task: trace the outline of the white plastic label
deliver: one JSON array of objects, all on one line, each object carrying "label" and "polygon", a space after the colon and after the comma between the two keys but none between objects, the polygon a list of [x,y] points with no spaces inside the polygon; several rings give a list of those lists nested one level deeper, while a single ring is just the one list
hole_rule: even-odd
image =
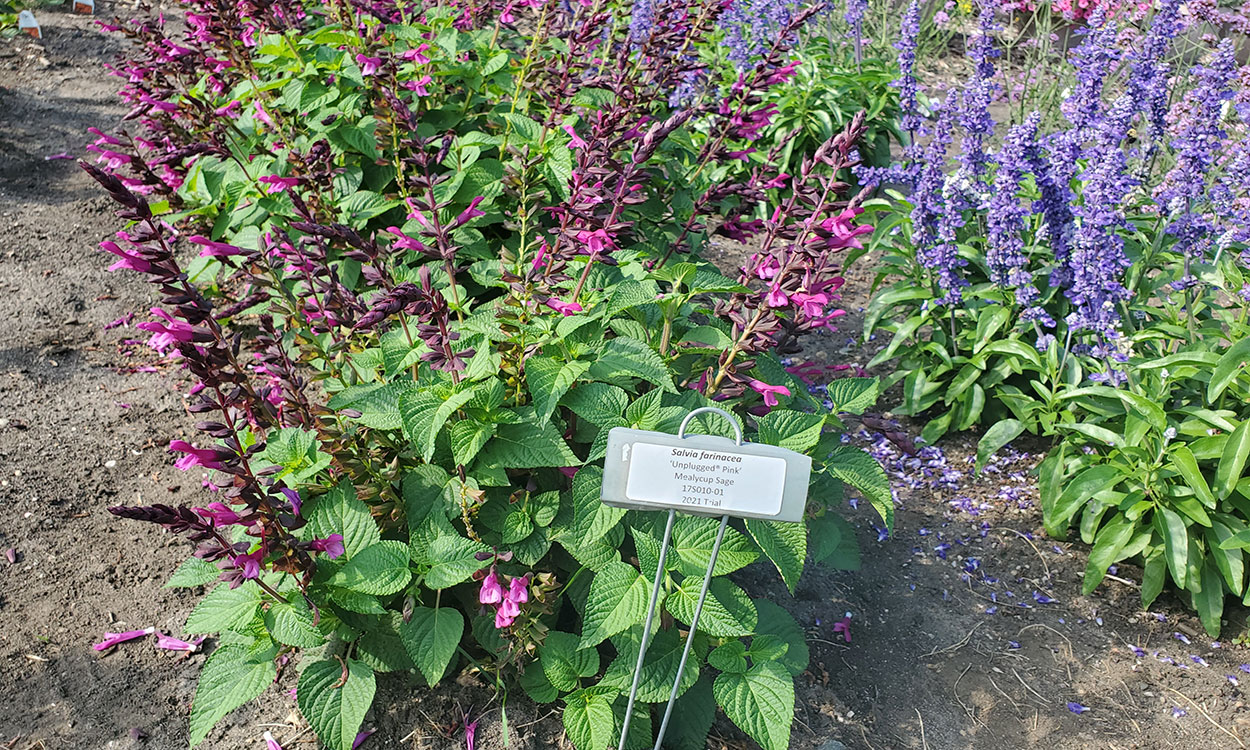
[{"label": "white plastic label", "polygon": [[786,460],[776,457],[744,454],[727,451],[639,443],[633,443],[625,494],[628,500],[638,503],[668,505],[679,504],[691,510],[734,515],[744,512],[754,515],[773,516],[781,511],[786,474]]}]

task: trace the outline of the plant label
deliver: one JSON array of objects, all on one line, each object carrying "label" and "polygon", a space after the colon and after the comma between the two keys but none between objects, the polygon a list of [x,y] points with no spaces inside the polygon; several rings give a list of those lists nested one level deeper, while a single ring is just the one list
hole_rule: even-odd
[{"label": "plant label", "polygon": [[41,27],[32,12],[24,10],[19,13],[18,20],[18,27],[19,31],[37,39],[42,39]]},{"label": "plant label", "polygon": [[74,0],[74,13],[93,15],[95,7],[95,0]]},{"label": "plant label", "polygon": [[724,437],[691,434],[683,438],[671,434],[618,427],[609,431],[601,499],[606,505],[635,509],[673,509],[696,515],[741,517],[794,522],[802,520],[810,476],[811,458],[793,451],[770,445],[748,443],[740,445]]}]

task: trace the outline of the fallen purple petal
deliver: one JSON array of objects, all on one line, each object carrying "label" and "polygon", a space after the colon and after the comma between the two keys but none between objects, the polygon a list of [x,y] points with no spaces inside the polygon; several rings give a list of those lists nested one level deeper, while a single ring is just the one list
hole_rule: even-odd
[{"label": "fallen purple petal", "polygon": [[351,746],[352,750],[355,750],[361,746],[369,736],[370,736],[377,730],[366,730],[358,733]]},{"label": "fallen purple petal", "polygon": [[1180,718],[1189,714],[1185,709],[1178,707],[1174,706],[1172,709],[1172,714],[1174,718]]},{"label": "fallen purple petal", "polygon": [[1075,714],[1083,714],[1089,711],[1090,708],[1079,703],[1075,702],[1068,702],[1067,707],[1069,711]]},{"label": "fallen purple petal", "polygon": [[104,640],[93,645],[93,649],[99,651],[103,651],[124,642],[145,637],[154,633],[156,628],[150,627],[142,630],[134,630],[117,633],[106,632]]},{"label": "fallen purple petal", "polygon": [[204,636],[194,638],[190,641],[184,641],[158,632],[156,647],[160,649],[175,651],[193,652],[197,650],[200,644],[205,640]]},{"label": "fallen purple petal", "polygon": [[1191,642],[1189,638],[1183,634],[1178,632],[1174,632],[1173,637],[1178,640],[1187,645],[1189,645]]},{"label": "fallen purple petal", "polygon": [[266,744],[266,750],[283,750],[282,746],[276,741],[271,732],[265,731],[263,735],[263,738]]}]

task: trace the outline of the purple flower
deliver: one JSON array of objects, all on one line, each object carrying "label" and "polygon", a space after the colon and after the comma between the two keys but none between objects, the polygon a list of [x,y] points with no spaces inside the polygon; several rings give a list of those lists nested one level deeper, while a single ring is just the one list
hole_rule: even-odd
[{"label": "purple flower", "polygon": [[294,177],[284,177],[269,175],[258,178],[258,182],[266,184],[265,193],[270,194],[285,192],[291,188],[296,186],[300,183],[300,178]]},{"label": "purple flower", "polygon": [[973,63],[973,73],[962,90],[958,103],[957,117],[964,134],[961,143],[960,166],[956,180],[965,201],[969,193],[982,191],[987,167],[985,143],[993,135],[995,124],[989,109],[998,87],[994,82],[995,70],[993,60],[999,53],[994,44],[993,33],[998,27],[995,23],[995,8],[987,2],[982,7],[978,17],[978,32],[967,47],[967,54]]},{"label": "purple flower", "polygon": [[1069,711],[1075,714],[1082,714],[1088,712],[1090,708],[1077,702],[1068,702],[1067,707]]},{"label": "purple flower", "polygon": [[1056,600],[1035,590],[1033,593],[1033,600],[1039,604],[1045,604],[1054,603]]},{"label": "purple flower", "polygon": [[382,59],[378,57],[370,57],[359,53],[355,55],[356,62],[361,68],[361,72],[363,76],[371,76],[376,75],[382,63]]},{"label": "purple flower", "polygon": [[197,514],[206,519],[211,519],[216,526],[226,526],[240,523],[245,518],[227,506],[220,502],[214,502],[209,504],[207,508],[195,508],[193,509]]},{"label": "purple flower", "polygon": [[184,641],[161,633],[157,633],[156,648],[161,649],[175,651],[192,652],[196,651],[201,643],[205,640],[205,636],[200,636],[189,641]]},{"label": "purple flower", "polygon": [[1185,709],[1175,706],[1172,709],[1172,713],[1173,717],[1178,719],[1188,715],[1188,713]]},{"label": "purple flower", "polygon": [[986,217],[988,233],[986,259],[992,281],[1004,289],[1015,288],[1016,303],[1027,308],[1034,303],[1040,295],[1027,268],[1028,261],[1022,236],[1029,213],[1018,197],[1025,175],[1029,168],[1026,154],[1036,138],[1041,114],[1033,113],[1022,123],[1011,129],[998,156],[999,164],[995,175]]},{"label": "purple flower", "polygon": [[200,253],[200,257],[226,257],[238,255],[243,255],[248,252],[241,248],[225,243],[213,241],[200,235],[193,235],[188,238],[190,242],[200,245],[204,248]]},{"label": "purple flower", "polygon": [[522,576],[512,578],[509,583],[509,589],[506,597],[515,603],[519,604],[528,602],[529,598],[528,589],[528,581],[526,576]]},{"label": "purple flower", "polygon": [[377,730],[365,730],[358,733],[352,743],[351,750],[356,750]]},{"label": "purple flower", "polygon": [[221,453],[216,449],[199,449],[190,444],[180,440],[172,440],[169,446],[170,452],[179,452],[187,454],[174,463],[176,467],[185,471],[195,466],[200,466],[207,469],[216,470],[223,470]]},{"label": "purple flower", "polygon": [[264,557],[264,547],[259,547],[255,550],[245,554],[235,555],[232,561],[233,567],[237,569],[239,578],[232,580],[230,588],[234,588],[242,583],[242,579],[255,579],[259,577]]},{"label": "purple flower", "polygon": [[145,637],[154,633],[155,627],[149,627],[144,629],[127,631],[119,633],[106,632],[104,640],[98,643],[93,644],[93,649],[97,651],[104,651],[123,642]]},{"label": "purple flower", "polygon": [[772,407],[776,407],[778,403],[777,394],[788,397],[792,394],[786,386],[773,386],[758,380],[753,379],[748,381],[747,385],[753,390],[762,395],[765,406]]},{"label": "purple flower", "polygon": [[546,300],[546,306],[567,317],[583,311],[582,306],[576,302],[563,302],[553,297]]},{"label": "purple flower", "polygon": [[309,548],[313,550],[325,553],[330,559],[334,559],[344,554],[345,550],[342,534],[334,533],[323,539],[316,539],[309,543]]}]

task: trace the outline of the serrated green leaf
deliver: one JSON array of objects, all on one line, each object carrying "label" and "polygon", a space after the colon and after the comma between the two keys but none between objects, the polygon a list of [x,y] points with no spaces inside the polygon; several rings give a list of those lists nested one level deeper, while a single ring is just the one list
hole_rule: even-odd
[{"label": "serrated green leaf", "polygon": [[308,528],[312,538],[325,538],[333,534],[339,534],[343,537],[344,553],[348,560],[363,549],[380,541],[379,530],[370,513],[368,506],[357,498],[356,490],[349,480],[344,479],[326,494],[311,499],[304,505],[303,514],[308,520]]},{"label": "serrated green leaf", "polygon": [[665,747],[671,750],[706,750],[707,738],[716,716],[716,704],[712,689],[712,679],[705,675],[681,696],[675,704],[672,721],[665,739]]},{"label": "serrated green leaf", "polygon": [[539,661],[548,679],[553,686],[562,691],[577,690],[579,679],[593,676],[599,669],[599,655],[597,650],[592,648],[580,649],[578,636],[560,631],[550,631],[539,650]]},{"label": "serrated green leaf", "polygon": [[401,541],[387,540],[368,546],[353,557],[329,580],[330,584],[369,595],[386,596],[402,590],[412,577],[408,567],[409,547]]},{"label": "serrated green leaf", "polygon": [[889,479],[881,465],[870,455],[857,447],[846,445],[837,445],[831,452],[825,463],[826,471],[836,478],[861,491],[879,513],[886,525],[887,529],[893,529],[894,505]]},{"label": "serrated green leaf", "polygon": [[218,648],[209,656],[201,672],[190,714],[190,746],[194,747],[202,742],[214,725],[227,714],[247,702],[259,696],[276,678],[276,668],[270,655],[254,653],[246,647],[238,645],[226,645]]},{"label": "serrated green leaf", "polygon": [[559,695],[559,691],[552,685],[538,664],[529,664],[520,675],[519,682],[522,688],[530,699],[540,704],[554,702]]},{"label": "serrated green leaf", "polygon": [[396,200],[392,200],[371,191],[359,191],[338,202],[338,206],[350,221],[360,222],[380,215],[402,204]]},{"label": "serrated green leaf", "polygon": [[206,585],[215,581],[220,577],[221,571],[212,563],[197,557],[191,557],[182,563],[166,583],[163,588],[188,588]]},{"label": "serrated green leaf", "polygon": [[483,567],[483,563],[476,559],[476,555],[489,549],[483,544],[454,534],[436,536],[426,554],[432,566],[425,574],[423,583],[428,587],[435,590],[448,588],[466,580],[475,572]]},{"label": "serrated green leaf", "polygon": [[337,404],[331,399],[331,407],[336,409],[351,408],[361,412],[361,416],[354,420],[374,429],[392,430],[402,428],[402,416],[399,409],[399,400],[402,395],[416,391],[417,385],[410,380],[401,382],[379,385],[359,386],[348,389],[336,395],[334,399],[343,399]]},{"label": "serrated green leaf", "polygon": [[739,673],[746,672],[748,668],[748,662],[746,657],[747,649],[746,645],[740,640],[730,640],[712,651],[708,656],[708,665],[722,672]]},{"label": "serrated green leaf", "polygon": [[759,442],[782,447],[800,453],[805,453],[818,443],[825,420],[823,416],[781,409],[774,409],[757,420]]},{"label": "serrated green leaf", "polygon": [[232,590],[225,584],[218,585],[201,600],[190,614],[184,627],[184,632],[190,634],[210,634],[245,627],[254,620],[261,603],[261,595],[259,587],[253,582],[248,582]]},{"label": "serrated green leaf", "polygon": [[573,534],[584,544],[597,542],[616,525],[625,514],[625,510],[603,504],[600,499],[603,471],[599,466],[585,466],[578,471],[574,478],[572,491],[574,511]]},{"label": "serrated green leaf", "polygon": [[354,655],[376,672],[404,672],[414,669],[414,665],[405,648],[398,630],[403,621],[401,613],[389,612],[374,620],[357,641]]},{"label": "serrated green leaf", "polygon": [[597,380],[616,384],[638,378],[658,386],[671,393],[676,393],[670,372],[662,357],[648,345],[635,339],[626,337],[618,337],[608,341],[590,368],[589,374]]},{"label": "serrated green leaf", "polygon": [[[644,702],[655,703],[667,701],[676,678],[685,642],[676,628],[657,630],[649,643],[640,676],[637,699]],[[600,684],[627,692],[633,679],[642,631],[641,626],[636,626],[626,633],[612,640],[617,649],[617,655],[607,668]],[[692,651],[678,688],[678,696],[697,683],[699,675],[699,658],[696,652]]]},{"label": "serrated green leaf", "polygon": [[622,414],[629,404],[628,394],[622,388],[604,383],[585,383],[575,387],[560,401],[579,417],[601,428],[608,426],[617,426]]},{"label": "serrated green leaf", "polygon": [[564,698],[566,705],[563,715],[563,722],[567,735],[577,750],[602,750],[615,743],[616,721],[612,706],[613,691],[600,687],[593,687],[571,693]]},{"label": "serrated green leaf", "polygon": [[753,665],[749,671],[740,674],[724,673],[718,676],[713,685],[713,692],[717,702],[734,723],[767,750],[787,750],[794,717],[794,685],[789,673],[780,665],[774,662],[761,662]]},{"label": "serrated green leaf", "polygon": [[532,357],[525,361],[525,378],[539,421],[546,422],[556,410],[558,404],[573,385],[590,367],[590,362],[576,360],[567,362],[551,357]]},{"label": "serrated green leaf", "polygon": [[398,625],[401,638],[411,658],[431,686],[435,685],[443,676],[463,635],[465,623],[462,615],[451,607],[441,607],[436,609],[416,607],[408,623]]},{"label": "serrated green leaf", "polygon": [[[751,635],[757,626],[758,616],[754,602],[741,589],[726,578],[718,577],[712,579],[698,625],[699,630],[718,637],[733,637]],[[691,622],[702,584],[702,577],[689,577],[683,581],[665,602],[665,609],[678,620],[688,626]]]},{"label": "serrated green leaf", "polygon": [[877,378],[839,378],[829,383],[826,392],[826,396],[832,403],[831,413],[844,413],[861,414],[876,404],[878,396],[879,382]]},{"label": "serrated green leaf", "polygon": [[455,422],[450,429],[450,438],[453,456],[457,463],[464,466],[468,466],[486,444],[496,433],[498,426],[492,423],[483,423],[467,419]]},{"label": "serrated green leaf", "polygon": [[321,645],[326,639],[314,623],[314,615],[302,598],[294,596],[289,603],[275,603],[264,614],[265,625],[273,639],[286,645],[309,648]]},{"label": "serrated green leaf", "polygon": [[649,595],[649,586],[634,567],[621,561],[614,561],[595,573],[591,583],[583,627],[583,634],[579,649],[597,645],[605,639],[642,621],[646,614]]},{"label": "serrated green leaf", "polygon": [[300,676],[297,687],[297,702],[301,713],[310,724],[318,738],[333,750],[350,750],[375,694],[376,684],[373,670],[362,662],[350,658],[346,663],[346,681],[343,681],[344,674],[343,663],[337,660],[318,661],[308,666]]},{"label": "serrated green leaf", "polygon": [[331,600],[336,604],[352,612],[369,615],[385,615],[387,611],[374,596],[332,586],[327,588]]},{"label": "serrated green leaf", "polygon": [[[709,518],[679,516],[674,524],[672,548],[677,557],[678,568],[686,575],[701,576],[705,574],[720,522]],[[713,572],[713,576],[723,576],[748,565],[758,559],[758,553],[746,537],[732,527],[727,527]]]},{"label": "serrated green leaf", "polygon": [[537,426],[529,421],[518,424],[500,425],[496,435],[479,454],[478,464],[513,469],[578,466],[581,462],[564,441],[558,429],[549,421]]},{"label": "serrated green leaf", "polygon": [[777,568],[792,595],[795,591],[806,559],[807,541],[807,531],[804,523],[789,523],[746,518],[745,524],[747,531]]},{"label": "serrated green leaf", "polygon": [[788,645],[785,654],[776,660],[796,677],[806,671],[810,662],[810,652],[804,631],[787,611],[773,602],[765,599],[760,599],[755,601],[758,612],[757,634],[766,634],[774,637]]},{"label": "serrated green leaf", "polygon": [[438,435],[450,417],[474,397],[475,387],[467,387],[455,392],[444,394],[429,390],[401,395],[399,406],[403,421],[404,431],[420,453],[423,460],[428,462],[433,455]]}]

